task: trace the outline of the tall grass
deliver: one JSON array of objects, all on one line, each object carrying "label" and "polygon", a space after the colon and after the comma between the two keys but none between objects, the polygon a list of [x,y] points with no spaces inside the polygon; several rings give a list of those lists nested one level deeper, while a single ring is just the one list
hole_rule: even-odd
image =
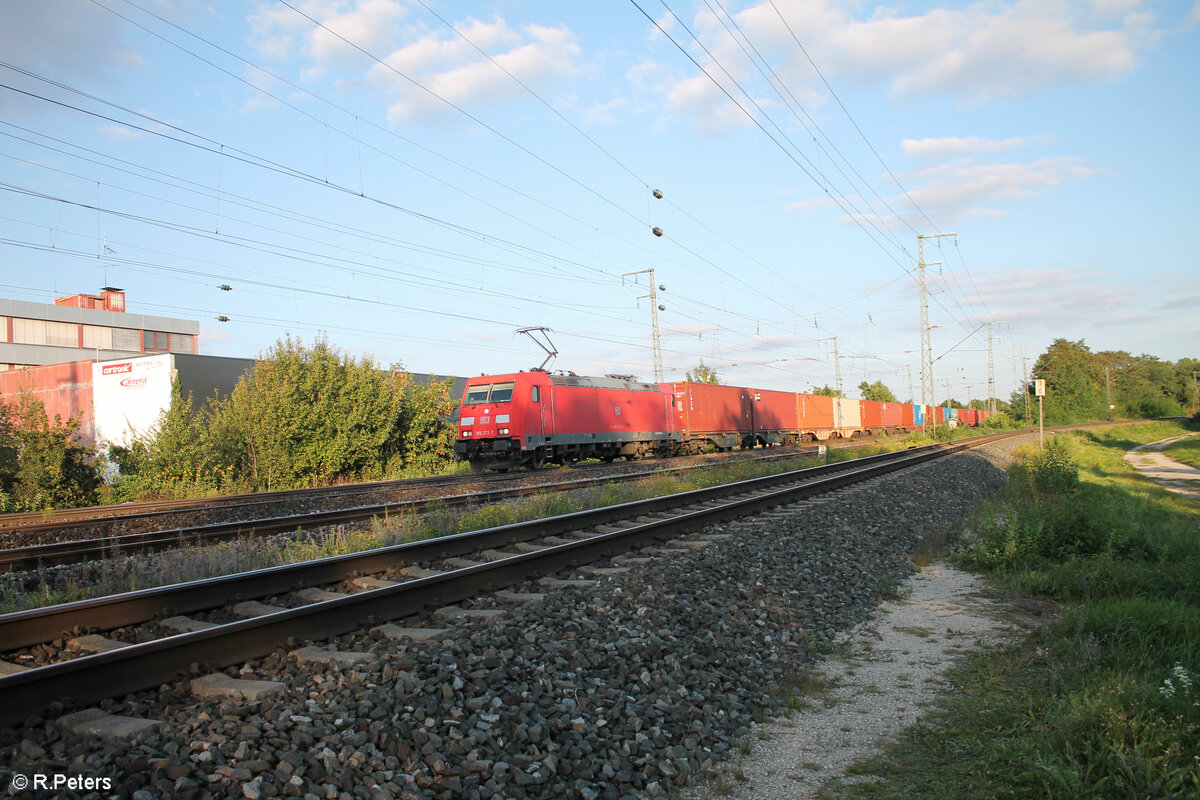
[{"label": "tall grass", "polygon": [[324,531],[298,532],[291,537],[243,538],[205,546],[182,544],[181,548],[148,555],[117,556],[88,564],[35,572],[0,575],[0,614],[117,593],[349,553],[396,544],[554,516],[590,508],[650,498],[815,465],[815,458],[797,457],[768,463],[749,461],[714,466],[677,475],[663,471],[638,480],[604,484],[591,489],[569,493],[544,493],[505,502],[455,509],[444,503],[431,503],[422,514],[381,515],[362,528],[338,527]]},{"label": "tall grass", "polygon": [[1009,488],[980,514],[954,556],[959,564],[992,575],[1015,594],[1037,596],[1059,608],[1055,621],[1031,632],[1021,643],[975,655],[951,673],[957,689],[920,725],[905,734],[887,756],[859,767],[880,780],[867,788],[835,783],[822,792],[825,797],[1018,797],[1157,798],[1200,797],[1200,505],[1169,493],[1137,475],[1123,457],[1125,449],[1182,432],[1174,422],[1067,433],[1049,440],[1046,450],[1029,449],[1011,470]]},{"label": "tall grass", "polygon": [[1200,436],[1195,435],[1191,437],[1171,444],[1165,447],[1163,452],[1169,457],[1180,462],[1200,469]]}]

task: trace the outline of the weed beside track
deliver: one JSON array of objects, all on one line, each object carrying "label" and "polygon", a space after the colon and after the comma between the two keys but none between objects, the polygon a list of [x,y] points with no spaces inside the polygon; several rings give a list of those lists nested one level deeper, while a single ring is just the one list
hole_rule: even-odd
[{"label": "weed beside track", "polygon": [[1054,603],[1059,611],[1052,622],[1034,630],[1023,642],[971,656],[951,673],[955,687],[935,711],[904,733],[887,755],[857,765],[852,778],[827,783],[820,797],[929,797],[994,798],[1010,797],[1167,798],[1200,796],[1200,504],[1179,497],[1141,478],[1122,458],[1127,448],[1186,432],[1177,423],[1155,423],[1059,434],[1043,451],[1030,448],[1010,471],[1009,489],[984,509],[966,537],[952,544],[958,564],[989,574],[1012,593]]}]

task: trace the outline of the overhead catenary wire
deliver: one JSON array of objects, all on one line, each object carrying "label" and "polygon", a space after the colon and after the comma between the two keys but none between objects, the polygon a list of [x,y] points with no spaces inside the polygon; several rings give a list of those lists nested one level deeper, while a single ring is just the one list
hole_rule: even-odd
[{"label": "overhead catenary wire", "polygon": [[[722,84],[701,65],[691,53],[662,27],[636,0],[629,0],[669,42],[670,42],[706,77],[734,104],[737,109],[771,140],[782,153],[824,191],[852,222],[862,229],[884,254],[905,271],[909,271],[892,252],[869,231],[861,218],[861,213],[854,209],[854,213],[847,209],[843,198],[836,197],[817,180],[813,170],[801,163],[801,159],[808,160],[793,144],[793,151],[787,147],[766,128],[762,121],[741,104]],[[688,33],[707,53],[707,49],[663,1],[664,6]],[[733,82],[743,93],[749,96],[734,80]]]},{"label": "overhead catenary wire", "polygon": [[[794,163],[821,189],[826,192],[834,203],[846,213],[849,219],[859,226],[875,243],[883,251],[915,281],[911,268],[906,267],[884,247],[883,243],[876,239],[863,223],[862,219],[848,211],[842,204],[843,198],[834,197],[827,186],[818,181],[814,175],[815,165],[812,172],[797,160],[796,155],[803,155],[788,138],[788,141],[796,151],[795,155],[791,152],[771,133],[755,115],[751,113],[711,74],[672,36],[635,0],[630,1],[654,27],[669,41],[706,77],[761,131]],[[770,117],[753,99],[749,92],[737,82],[712,54],[711,52],[669,6],[665,0],[659,0],[662,5],[713,62],[739,90],[742,94],[746,96],[764,118],[768,120],[778,131],[778,126],[772,121]],[[903,245],[895,241],[895,246],[910,260],[914,258]],[[935,298],[936,302],[949,314],[954,317],[955,313],[939,300]],[[961,319],[958,323],[965,327],[969,326],[969,322]],[[872,227],[878,229],[872,222]],[[868,140],[868,145],[873,149]],[[856,127],[858,123],[853,123]],[[825,183],[829,183],[827,178]]]},{"label": "overhead catenary wire", "polygon": [[[11,88],[21,93],[82,113],[158,135],[173,141],[199,148],[220,156],[227,148],[239,154],[235,157],[244,163],[278,172],[282,174],[333,188],[339,191],[415,215],[419,218],[441,224],[455,231],[480,238],[485,237],[491,241],[509,246],[523,247],[506,240],[477,231],[425,214],[401,207],[371,195],[362,195],[352,188],[322,180],[311,174],[278,164],[273,161],[189,131],[181,126],[173,125],[168,126],[185,135],[201,139],[201,144],[130,123],[40,95],[0,84],[0,87]],[[110,105],[154,123],[159,122],[146,114],[128,109],[56,82],[49,81],[69,91],[73,91],[101,103]],[[691,254],[710,264],[709,260],[689,250]],[[16,68],[25,74],[40,78],[36,74]]]},{"label": "overhead catenary wire", "polygon": [[[722,308],[719,303],[715,304],[714,303],[710,303],[706,305],[713,310],[715,315],[718,312],[722,313],[735,314],[735,312],[730,309],[726,308]],[[229,196],[224,192],[219,190],[219,195],[222,199],[222,210],[221,214],[222,220],[221,230],[224,231],[225,227],[224,221],[227,215],[224,207],[225,199]],[[466,256],[465,254],[460,254],[460,256],[464,261],[468,258],[472,258],[478,261],[478,248],[476,248],[476,252],[470,256]],[[477,239],[481,241],[491,242],[491,237],[487,236],[489,235],[485,233]],[[543,253],[540,257],[548,257],[557,258],[557,251],[552,253]],[[730,279],[730,284],[736,283],[736,277],[741,277],[739,276],[729,275],[728,271],[726,274]],[[104,191],[106,201],[109,196],[109,190],[106,181]],[[738,315],[740,320],[748,320],[753,318],[748,318],[743,313],[742,315]],[[359,189],[355,186],[355,194],[357,194]],[[497,247],[501,247],[503,243],[497,243]],[[218,145],[216,149],[221,150],[221,145]],[[727,330],[731,329],[727,326],[722,329]],[[688,303],[690,307],[690,301],[683,301]],[[774,323],[768,323],[764,322],[764,325]],[[322,122],[322,127],[326,124]],[[366,147],[364,142],[364,152]],[[489,252],[492,247],[488,247]],[[101,204],[97,203],[96,205],[98,206]],[[97,234],[97,238],[99,238],[99,234]],[[719,261],[715,260],[719,265]],[[220,157],[218,154],[218,160]],[[106,203],[107,206],[110,203]],[[825,322],[824,318],[822,321]],[[318,174],[320,171],[318,169]],[[328,177],[326,174],[326,179]],[[60,204],[60,209],[62,207]],[[533,255],[532,253],[529,255]]]}]

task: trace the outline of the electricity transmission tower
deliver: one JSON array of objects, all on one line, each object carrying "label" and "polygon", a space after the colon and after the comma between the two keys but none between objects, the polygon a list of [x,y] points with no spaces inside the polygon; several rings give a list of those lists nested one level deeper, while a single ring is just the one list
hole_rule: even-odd
[{"label": "electricity transmission tower", "polygon": [[1006,326],[1010,323],[1006,322],[988,322],[988,391],[987,410],[992,414],[996,413],[998,406],[996,398],[994,368],[993,345],[993,339],[992,330],[994,325],[1002,325]]},{"label": "electricity transmission tower", "polygon": [[835,385],[836,397],[843,397],[842,386],[842,380],[840,366],[840,360],[836,335],[818,340],[818,342],[833,341],[833,352],[835,371]]},{"label": "electricity transmission tower", "polygon": [[657,299],[657,291],[665,291],[665,286],[656,285],[654,268],[644,270],[625,273],[621,275],[623,284],[626,277],[633,276],[636,284],[636,276],[648,273],[650,286],[648,295],[640,296],[638,300],[648,296],[651,307],[651,334],[654,382],[663,382],[663,364],[658,314],[659,310],[665,310],[665,306],[659,305]]},{"label": "electricity transmission tower", "polygon": [[[952,235],[956,239],[957,234],[952,232],[927,235],[918,235],[918,264],[920,299],[921,353],[922,362],[921,367],[922,405],[931,406],[935,404],[929,401],[935,394],[932,371],[932,352],[928,311],[928,301],[925,269],[927,265],[924,259],[923,250],[924,240],[928,238],[935,239]],[[926,425],[932,424],[936,431],[936,420],[926,421]]]}]

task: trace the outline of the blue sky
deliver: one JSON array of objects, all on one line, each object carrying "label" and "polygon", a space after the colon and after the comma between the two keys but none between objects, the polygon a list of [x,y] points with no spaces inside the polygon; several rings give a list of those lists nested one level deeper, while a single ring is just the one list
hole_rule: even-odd
[{"label": "blue sky", "polygon": [[604,3],[317,0],[209,4],[155,0],[52,0],[6,3],[0,50],[0,295],[40,301],[109,284],[127,289],[129,310],[199,319],[204,353],[253,357],[287,332],[309,340],[321,330],[342,349],[421,372],[468,375],[536,367],[544,354],[516,328],[546,325],[559,352],[555,368],[652,377],[647,277],[622,274],[655,269],[665,378],[677,379],[702,360],[731,383],[799,390],[834,382],[834,336],[849,396],[861,380],[884,380],[901,398],[920,393],[917,234],[957,233],[926,242],[932,335],[937,400],[987,394],[987,321],[994,321],[996,391],[1006,398],[1023,356],[1032,361],[1057,336],[1171,360],[1199,354],[1200,263],[1197,254],[1200,104],[1200,3],[1117,0],[873,5],[831,0],[610,0]]}]

